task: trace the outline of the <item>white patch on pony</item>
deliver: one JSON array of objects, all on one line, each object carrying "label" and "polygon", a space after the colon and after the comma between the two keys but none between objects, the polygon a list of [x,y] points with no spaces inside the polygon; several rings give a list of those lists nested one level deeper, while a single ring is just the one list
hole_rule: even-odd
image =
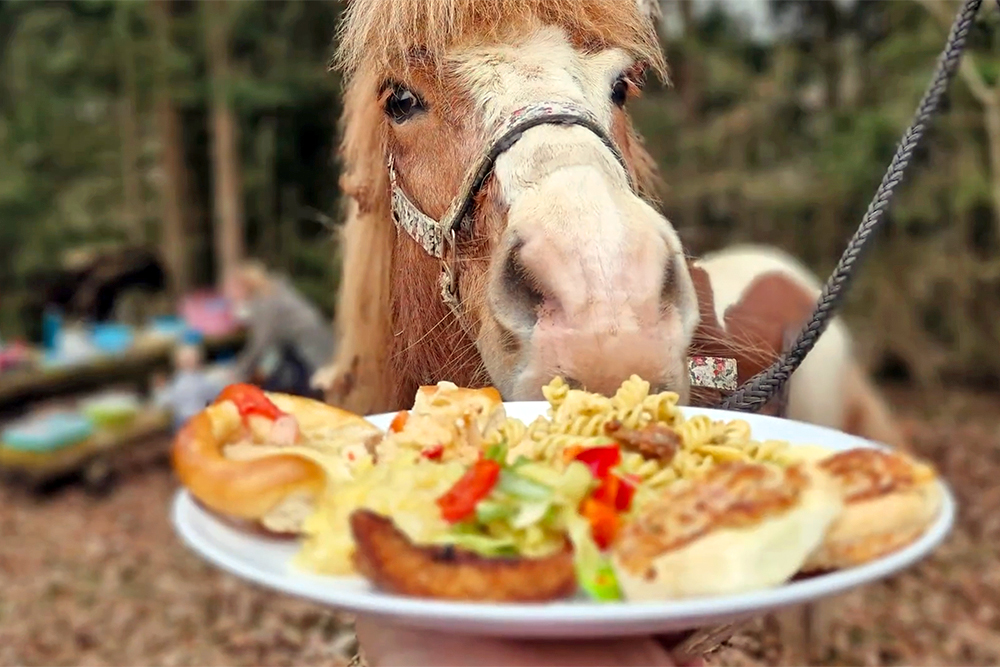
[{"label": "white patch on pony", "polygon": [[[854,363],[851,340],[847,328],[839,318],[835,318],[790,380],[788,410],[788,418],[839,429],[843,428],[847,403],[846,388],[846,370]],[[822,286],[815,276],[794,258],[774,248],[751,245],[740,245],[706,255],[697,264],[707,272],[711,280],[717,317],[724,326],[726,309],[738,301],[757,276],[768,273],[781,273],[806,289],[818,299]]]},{"label": "white patch on pony", "polygon": [[[473,49],[456,53],[453,58],[457,75],[468,88],[483,126],[487,133],[517,110],[533,103],[548,102],[572,103],[586,108],[606,130],[610,131],[613,109],[610,93],[614,81],[633,61],[622,50],[612,49],[593,54],[578,53],[560,28],[547,26],[515,45],[491,45],[489,50]],[[619,188],[628,188],[625,173],[612,154],[593,133],[583,128],[543,125],[529,130],[516,145],[497,160],[495,172],[508,202],[557,169],[576,165],[597,168]]]},{"label": "white patch on pony", "polygon": [[574,48],[562,29],[547,25],[515,44],[492,44],[487,48],[475,48],[457,52],[450,57],[461,80],[466,83],[483,121],[488,125],[497,123],[513,111],[529,103],[541,101],[556,101],[576,103],[586,107],[606,126],[611,122],[612,104],[608,93],[615,77],[631,64],[631,58],[620,49],[611,49],[593,54],[584,54]]}]

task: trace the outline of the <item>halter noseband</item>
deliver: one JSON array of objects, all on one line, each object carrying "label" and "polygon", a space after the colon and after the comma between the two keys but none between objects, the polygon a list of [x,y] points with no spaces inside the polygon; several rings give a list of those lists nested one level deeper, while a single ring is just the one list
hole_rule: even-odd
[{"label": "halter noseband", "polygon": [[469,228],[468,220],[474,212],[474,200],[491,176],[497,158],[516,144],[527,130],[542,125],[581,126],[593,132],[612,153],[623,169],[632,187],[630,172],[622,154],[607,132],[591,112],[579,105],[563,102],[547,102],[528,105],[515,111],[498,125],[484,152],[473,168],[468,171],[462,187],[441,220],[436,220],[424,213],[412,202],[399,185],[392,155],[388,161],[392,211],[395,224],[407,233],[430,255],[442,261],[441,287],[443,300],[460,320],[456,258],[456,236],[460,230]]},{"label": "halter noseband", "polygon": [[[442,270],[440,279],[441,297],[471,339],[476,338],[466,327],[458,293],[457,252],[457,233],[472,226],[466,222],[473,216],[475,199],[492,174],[496,160],[518,142],[527,130],[542,125],[580,126],[589,130],[609,149],[623,169],[631,189],[635,188],[629,168],[620,150],[608,133],[592,113],[580,105],[564,102],[545,102],[528,105],[513,112],[496,129],[476,165],[468,171],[458,194],[440,220],[430,217],[411,201],[399,185],[393,157],[388,158],[388,172],[391,189],[391,207],[395,224],[412,238],[432,257],[441,260]],[[736,388],[736,360],[697,356],[688,359],[689,375],[693,386],[710,387],[728,390]]]}]

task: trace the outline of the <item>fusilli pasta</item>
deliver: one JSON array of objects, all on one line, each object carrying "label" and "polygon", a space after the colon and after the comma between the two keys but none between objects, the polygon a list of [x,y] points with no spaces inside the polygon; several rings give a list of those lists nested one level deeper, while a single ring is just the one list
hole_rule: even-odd
[{"label": "fusilli pasta", "polygon": [[559,376],[543,388],[543,394],[549,404],[548,414],[527,425],[516,419],[509,419],[489,436],[489,443],[507,442],[509,460],[513,461],[520,457],[549,464],[560,469],[566,465],[566,451],[597,446],[607,442],[605,428],[608,423],[618,420],[624,428],[640,430],[654,423],[670,427],[679,435],[679,448],[669,463],[645,458],[635,451],[624,451],[618,468],[620,473],[636,477],[643,493],[655,492],[679,480],[697,478],[719,461],[753,461],[785,466],[793,462],[788,443],[773,440],[753,441],[749,423],[743,420],[719,421],[704,415],[696,415],[686,419],[677,406],[679,396],[672,392],[650,393],[650,384],[634,375],[621,384],[614,396],[608,397],[572,388]]}]

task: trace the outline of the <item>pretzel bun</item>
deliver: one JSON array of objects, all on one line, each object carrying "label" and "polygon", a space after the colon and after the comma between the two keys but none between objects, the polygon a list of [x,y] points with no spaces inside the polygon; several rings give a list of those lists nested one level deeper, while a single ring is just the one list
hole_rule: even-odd
[{"label": "pretzel bun", "polygon": [[[223,400],[211,405],[191,419],[177,435],[172,451],[172,464],[181,482],[200,503],[230,520],[258,522],[263,528],[276,533],[299,533],[302,522],[311,511],[330,477],[350,476],[350,470],[339,454],[350,445],[363,451],[382,435],[380,430],[359,416],[320,402],[296,396],[268,393],[267,397],[281,410],[295,418],[301,438],[293,445],[277,445],[259,441],[273,421],[251,416],[246,425],[233,401]],[[248,431],[257,435],[254,443],[248,436]]]},{"label": "pretzel bun", "polygon": [[933,468],[903,454],[867,448],[859,448],[838,453],[819,462],[819,467],[832,477],[843,497],[844,508],[828,531],[822,544],[810,557],[802,569],[807,572],[845,568],[862,564],[897,550],[916,540],[931,524],[939,512],[942,500],[941,488]]},{"label": "pretzel bun", "polygon": [[732,594],[776,586],[790,579],[822,541],[825,531],[840,511],[841,499],[831,479],[805,463],[783,469],[773,466],[740,462],[720,464],[695,481],[678,484],[641,508],[635,518],[624,526],[613,547],[612,560],[624,597],[629,600],[654,600]]}]

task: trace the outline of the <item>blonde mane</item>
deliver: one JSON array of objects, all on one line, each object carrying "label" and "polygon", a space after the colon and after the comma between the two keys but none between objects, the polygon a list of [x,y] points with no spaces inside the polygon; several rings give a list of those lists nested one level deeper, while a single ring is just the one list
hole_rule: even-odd
[{"label": "blonde mane", "polygon": [[560,26],[579,41],[578,46],[590,50],[618,47],[638,59],[646,61],[654,71],[665,77],[667,67],[651,20],[640,12],[635,0],[350,0],[339,32],[339,48],[333,64],[350,77],[362,69],[390,72],[405,69],[414,57],[419,58],[423,66],[442,67],[449,50],[473,43],[502,43],[544,25]]},{"label": "blonde mane", "polygon": [[[665,79],[666,66],[652,21],[641,13],[635,0],[350,0],[341,24],[338,52],[333,62],[346,76],[340,157],[343,171],[340,184],[347,199],[347,221],[341,238],[344,260],[337,312],[338,352],[332,366],[322,370],[314,380],[325,389],[328,402],[362,414],[396,409],[401,395],[410,390],[414,379],[398,377],[400,359],[392,357],[402,344],[408,350],[422,341],[408,342],[414,331],[393,331],[393,327],[417,330],[412,312],[399,317],[401,308],[421,309],[430,321],[423,328],[464,359],[427,359],[425,366],[450,369],[469,356],[466,372],[477,376],[481,364],[471,358],[459,329],[444,319],[448,315],[439,302],[436,265],[421,266],[414,250],[397,243],[397,234],[391,218],[388,178],[385,162],[387,131],[376,93],[379,86],[394,74],[401,75],[416,61],[424,71],[443,68],[448,51],[466,44],[505,43],[544,25],[561,26],[579,48],[595,51],[606,48],[621,48]],[[655,191],[655,165],[629,128],[635,140],[627,156],[647,197]],[[428,272],[428,295],[416,294],[417,285],[409,284],[405,294],[394,293],[393,269],[406,265],[410,283],[419,282],[421,271]]]}]

